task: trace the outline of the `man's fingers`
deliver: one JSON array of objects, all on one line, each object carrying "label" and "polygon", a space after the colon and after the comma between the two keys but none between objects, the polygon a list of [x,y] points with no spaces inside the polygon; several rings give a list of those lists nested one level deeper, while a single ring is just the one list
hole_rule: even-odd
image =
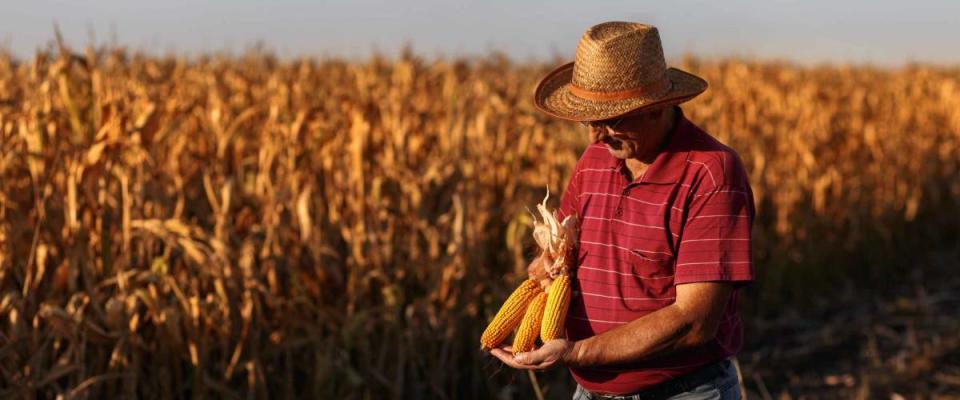
[{"label": "man's fingers", "polygon": [[508,346],[502,346],[498,348],[491,350],[491,352],[494,350],[498,350],[501,355],[509,355],[512,359],[513,355],[513,351],[512,346],[506,345]]},{"label": "man's fingers", "polygon": [[555,362],[556,361],[544,361],[532,367],[535,369],[546,369],[552,366]]},{"label": "man's fingers", "polygon": [[528,360],[530,356],[529,357],[529,352],[524,352],[526,353],[520,353],[515,355],[514,357],[517,362],[523,364],[531,364]]},{"label": "man's fingers", "polygon": [[514,358],[512,352],[505,351],[504,348],[491,349],[490,353],[499,359],[504,363],[513,368],[518,369],[527,369],[531,367],[518,363]]},{"label": "man's fingers", "polygon": [[510,354],[508,353],[507,353],[503,350],[499,348],[495,348],[490,350],[490,354],[498,358],[499,359],[504,360],[505,356]]},{"label": "man's fingers", "polygon": [[545,355],[541,348],[530,352],[519,353],[514,357],[519,363],[527,365],[533,365],[540,364],[545,359]]},{"label": "man's fingers", "polygon": [[491,354],[502,360],[508,361],[515,362],[511,346],[503,346],[505,347],[495,348],[489,351]]}]

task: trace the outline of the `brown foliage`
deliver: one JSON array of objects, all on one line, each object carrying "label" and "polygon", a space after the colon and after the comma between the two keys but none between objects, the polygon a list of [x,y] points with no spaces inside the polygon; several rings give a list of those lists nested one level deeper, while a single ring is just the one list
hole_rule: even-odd
[{"label": "brown foliage", "polygon": [[[0,58],[0,389],[0,395],[121,397],[321,397],[345,393],[408,397],[488,397],[509,388],[503,374],[491,376],[474,344],[481,328],[523,272],[525,251],[531,244],[525,208],[541,199],[544,186],[561,190],[586,140],[576,126],[545,118],[531,108],[532,87],[549,65],[516,65],[503,58],[426,61],[407,55],[392,61],[377,56],[365,62],[301,60],[281,61],[264,54],[196,59],[146,57],[115,50],[73,55],[61,48],[60,55],[40,53],[29,63]],[[894,243],[911,221],[925,222],[921,232],[929,237],[955,232],[960,183],[957,178],[960,137],[960,76],[959,71],[917,66],[894,71],[846,67],[805,68],[762,62],[686,60],[685,65],[712,83],[708,93],[685,107],[691,119],[740,151],[748,167],[761,210],[757,231],[759,259],[798,262],[809,256],[810,239],[857,254],[865,242]],[[771,269],[770,293],[785,285],[780,269]]]}]

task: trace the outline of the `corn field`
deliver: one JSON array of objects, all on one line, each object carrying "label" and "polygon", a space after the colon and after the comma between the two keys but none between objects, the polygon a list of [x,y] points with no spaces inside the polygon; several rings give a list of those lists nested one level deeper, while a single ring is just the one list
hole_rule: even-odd
[{"label": "corn field", "polygon": [[[261,52],[232,56],[168,57],[139,55],[120,48],[73,53],[62,46],[22,61],[0,54],[0,398],[527,398],[531,392],[527,375],[511,372],[478,350],[478,336],[503,299],[522,278],[534,250],[528,211],[550,187],[556,200],[587,140],[580,125],[549,119],[532,109],[532,87],[555,63],[516,63],[500,55],[466,59],[423,59],[408,51],[395,58],[373,56],[366,60],[283,59]],[[960,246],[960,69],[917,65],[894,69],[853,66],[808,67],[754,60],[685,58],[676,65],[705,77],[712,85],[704,95],[683,106],[688,118],[740,152],[750,174],[759,212],[754,232],[758,280],[749,290],[747,309],[760,316],[855,279],[877,285],[892,282],[928,250]],[[564,370],[538,375],[548,397],[569,397],[572,383]]]}]

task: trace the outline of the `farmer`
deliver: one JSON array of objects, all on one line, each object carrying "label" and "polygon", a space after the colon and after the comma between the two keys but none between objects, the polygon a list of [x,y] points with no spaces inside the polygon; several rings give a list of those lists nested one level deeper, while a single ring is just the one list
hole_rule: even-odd
[{"label": "farmer", "polygon": [[[732,398],[740,398],[737,371],[730,359],[743,346],[742,325],[738,310],[739,288],[752,281],[751,228],[755,211],[751,187],[739,155],[686,118],[678,105],[706,91],[707,83],[695,75],[666,66],[658,31],[654,26],[623,22],[607,22],[589,28],[579,42],[574,62],[560,67],[543,78],[535,92],[536,107],[548,115],[586,125],[591,143],[579,159],[561,201],[560,216],[577,215],[579,222],[579,244],[574,262],[573,295],[565,323],[567,338],[549,341],[534,351],[513,356],[508,345],[491,352],[512,368],[538,370],[562,365],[568,367],[578,385],[574,399]],[[529,266],[531,278],[544,278],[543,255]]]}]

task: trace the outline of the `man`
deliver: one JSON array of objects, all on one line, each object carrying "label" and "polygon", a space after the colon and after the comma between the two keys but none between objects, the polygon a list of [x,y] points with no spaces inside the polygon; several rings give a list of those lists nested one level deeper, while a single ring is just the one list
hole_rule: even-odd
[{"label": "man", "polygon": [[[555,117],[586,124],[592,144],[582,154],[560,203],[560,216],[577,215],[581,231],[574,264],[573,294],[566,321],[567,339],[550,340],[537,350],[512,356],[509,345],[491,352],[505,363],[519,369],[540,369],[566,364],[578,384],[574,399],[740,398],[736,369],[729,360],[742,347],[742,329],[738,309],[738,288],[752,280],[751,227],[755,212],[752,192],[742,163],[737,154],[686,119],[678,105],[706,91],[707,83],[697,76],[666,66],[657,28],[637,23],[609,22],[589,28],[578,45],[575,61],[547,74],[536,90],[535,103],[539,110]],[[529,268],[532,278],[544,275],[539,257]]]}]

